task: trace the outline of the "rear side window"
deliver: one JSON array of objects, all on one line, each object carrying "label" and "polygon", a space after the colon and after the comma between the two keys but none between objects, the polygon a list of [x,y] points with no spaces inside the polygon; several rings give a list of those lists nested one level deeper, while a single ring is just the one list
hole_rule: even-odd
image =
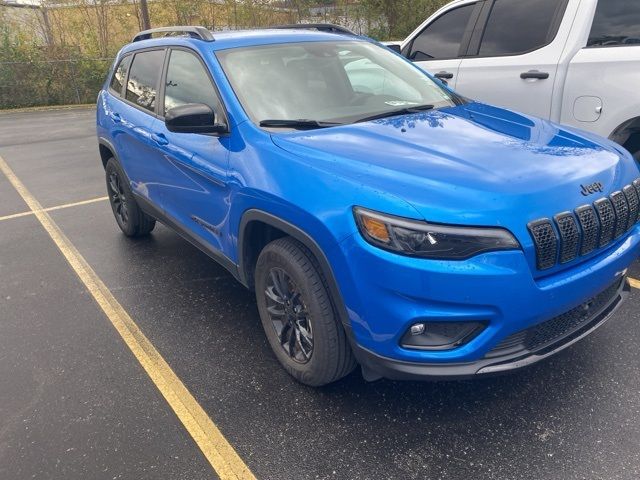
[{"label": "rear side window", "polygon": [[446,12],[429,25],[414,39],[409,56],[410,60],[421,61],[436,59],[448,59],[457,57],[466,28],[475,7],[475,3]]},{"label": "rear side window", "polygon": [[599,0],[592,28],[587,46],[591,47],[610,46],[627,46],[640,45],[640,2],[637,0],[632,1],[626,0]]},{"label": "rear side window", "polygon": [[122,92],[122,88],[126,80],[129,67],[132,58],[130,55],[123,58],[119,63],[114,72],[110,85],[110,87],[114,93],[120,96]]},{"label": "rear side window", "polygon": [[126,99],[145,109],[153,112],[155,108],[157,91],[159,80],[163,66],[165,50],[154,50],[139,53],[135,55],[131,66],[126,89]]},{"label": "rear side window", "polygon": [[222,115],[222,108],[210,78],[199,59],[194,54],[181,50],[172,50],[167,71],[164,104],[164,113],[175,107],[192,103],[206,104],[212,108],[218,115]]},{"label": "rear side window", "polygon": [[564,9],[565,3],[558,0],[496,0],[492,8],[481,43],[479,55],[485,57],[511,55],[525,53],[542,47],[550,43],[557,30],[557,15],[560,8]]}]

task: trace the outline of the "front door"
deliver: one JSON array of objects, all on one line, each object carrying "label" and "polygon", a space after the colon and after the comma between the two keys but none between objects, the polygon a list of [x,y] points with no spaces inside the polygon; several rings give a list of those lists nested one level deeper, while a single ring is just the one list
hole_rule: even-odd
[{"label": "front door", "polygon": [[450,87],[455,88],[458,77],[458,71],[461,61],[461,49],[466,48],[468,29],[479,7],[478,3],[470,3],[460,7],[456,7],[446,11],[425,26],[423,30],[403,45],[403,54],[421,68],[436,77],[448,83]]},{"label": "front door", "polygon": [[[167,217],[216,252],[223,250],[223,232],[229,209],[229,191],[227,182],[230,135],[176,133],[168,131],[163,120],[159,119],[153,134],[163,157],[162,177],[160,186],[162,206]],[[170,51],[164,87],[164,94],[160,107],[163,117],[171,108],[192,103],[205,104],[211,107],[216,114],[218,123],[228,124],[225,111],[207,69],[197,53],[187,49],[175,48]]]}]

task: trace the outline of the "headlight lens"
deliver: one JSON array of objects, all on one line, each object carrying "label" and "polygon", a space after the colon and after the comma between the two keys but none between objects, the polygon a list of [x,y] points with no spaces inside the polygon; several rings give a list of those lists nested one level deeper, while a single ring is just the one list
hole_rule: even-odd
[{"label": "headlight lens", "polygon": [[436,259],[464,260],[484,252],[492,251],[520,249],[520,245],[511,233],[504,229],[496,228],[469,227],[434,224],[387,215],[356,207],[354,213],[360,232],[368,242],[378,247],[405,255]]}]

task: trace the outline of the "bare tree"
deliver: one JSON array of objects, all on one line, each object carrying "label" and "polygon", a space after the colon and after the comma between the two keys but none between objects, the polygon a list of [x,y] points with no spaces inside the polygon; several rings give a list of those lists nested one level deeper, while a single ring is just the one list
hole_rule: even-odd
[{"label": "bare tree", "polygon": [[146,30],[151,28],[151,25],[149,13],[147,2],[147,0],[139,0],[140,2],[140,15],[142,22],[142,30]]}]

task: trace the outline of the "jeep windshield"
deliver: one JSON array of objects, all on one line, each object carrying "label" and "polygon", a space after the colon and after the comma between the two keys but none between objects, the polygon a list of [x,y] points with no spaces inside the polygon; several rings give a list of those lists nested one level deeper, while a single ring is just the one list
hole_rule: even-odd
[{"label": "jeep windshield", "polygon": [[254,123],[266,128],[313,129],[406,114],[454,105],[460,102],[453,95],[412,65],[386,49],[364,41],[341,42],[308,42],[237,48],[216,52],[222,67],[245,111]]}]

